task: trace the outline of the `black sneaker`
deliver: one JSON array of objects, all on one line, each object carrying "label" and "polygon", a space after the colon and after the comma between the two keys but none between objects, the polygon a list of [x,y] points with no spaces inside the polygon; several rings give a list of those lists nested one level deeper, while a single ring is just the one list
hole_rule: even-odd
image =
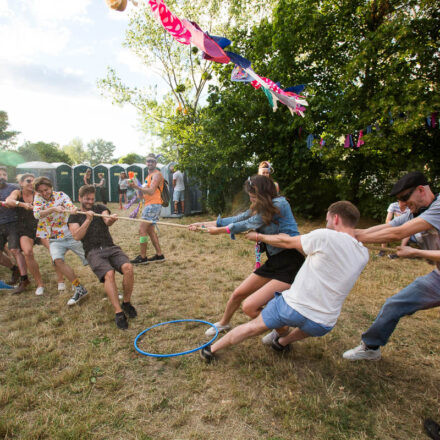
[{"label": "black sneaker", "polygon": [[149,263],[150,262],[158,262],[165,261],[165,259],[164,255],[157,255],[157,254],[153,256],[154,257],[148,258]]},{"label": "black sneaker", "polygon": [[391,259],[395,259],[399,258],[397,254],[391,254],[387,256],[389,257],[387,258]]},{"label": "black sneaker", "polygon": [[380,250],[377,255],[379,257],[384,257],[386,253],[384,250]]},{"label": "black sneaker", "polygon": [[426,419],[424,422],[424,427],[426,432],[431,439],[436,440],[440,440],[440,425],[431,419]]},{"label": "black sneaker", "polygon": [[11,278],[8,282],[7,284],[14,286],[19,283],[20,277],[20,272],[18,267],[16,266],[14,266],[11,270]]},{"label": "black sneaker", "polygon": [[290,346],[289,344],[284,346],[279,343],[279,337],[278,337],[272,341],[271,346],[272,349],[278,352],[286,352],[290,351]]},{"label": "black sneaker", "polygon": [[128,329],[128,322],[124,312],[120,312],[115,314],[115,320],[116,326],[120,329],[124,330]]},{"label": "black sneaker", "polygon": [[88,295],[88,291],[81,285],[79,285],[75,287],[74,294],[68,301],[67,304],[69,306],[75,305],[77,303],[87,295]]},{"label": "black sneaker", "polygon": [[130,260],[130,263],[135,264],[147,264],[148,262],[148,258],[146,257],[144,258],[140,255],[137,256],[137,257],[132,260]]},{"label": "black sneaker", "polygon": [[127,314],[129,318],[134,318],[137,316],[137,312],[130,302],[122,302],[121,307],[126,314]]},{"label": "black sneaker", "polygon": [[200,355],[203,360],[207,363],[210,363],[218,359],[216,357],[211,351],[211,346],[209,345],[200,350]]}]

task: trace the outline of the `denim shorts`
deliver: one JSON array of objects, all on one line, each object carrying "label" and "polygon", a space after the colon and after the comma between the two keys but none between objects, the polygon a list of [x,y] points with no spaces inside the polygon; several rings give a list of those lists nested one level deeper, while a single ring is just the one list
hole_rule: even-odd
[{"label": "denim shorts", "polygon": [[322,336],[331,331],[333,327],[329,327],[315,322],[305,317],[287,304],[284,299],[281,293],[276,292],[274,297],[266,306],[261,313],[262,318],[266,326],[271,329],[279,328],[285,326],[296,327],[311,336],[317,337]]},{"label": "denim shorts", "polygon": [[162,205],[160,204],[148,204],[150,205],[146,205],[142,212],[142,219],[148,220],[149,221],[155,223],[159,220],[159,216],[161,211]]},{"label": "denim shorts", "polygon": [[84,266],[88,264],[81,241],[77,241],[71,237],[66,237],[58,239],[49,239],[50,250],[50,254],[53,261],[60,259],[64,261],[65,256],[66,252],[70,250],[76,254],[81,260]]},{"label": "denim shorts", "polygon": [[184,196],[185,190],[174,190],[173,195],[173,201],[176,202],[183,202],[184,200]]}]

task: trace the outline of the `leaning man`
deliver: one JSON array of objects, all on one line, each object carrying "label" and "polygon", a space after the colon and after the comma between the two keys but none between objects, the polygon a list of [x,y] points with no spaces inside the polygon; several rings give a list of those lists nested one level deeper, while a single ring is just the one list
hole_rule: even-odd
[{"label": "leaning man", "polygon": [[398,247],[398,257],[417,257],[426,258],[437,262],[437,268],[429,274],[418,278],[412,283],[393,296],[386,300],[376,319],[368,330],[362,334],[360,345],[344,353],[343,358],[350,360],[377,360],[381,358],[380,346],[385,346],[402,316],[411,315],[420,310],[425,310],[440,306],[440,241],[439,237],[440,225],[440,199],[432,191],[425,176],[420,172],[410,172],[401,178],[393,187],[390,195],[407,204],[409,211],[386,224],[379,225],[365,230],[357,230],[356,237],[359,241],[367,243],[383,243],[400,240],[418,233],[422,233],[423,250],[411,248],[407,246]]},{"label": "leaning man", "polygon": [[[107,295],[115,311],[115,320],[117,327],[124,330],[128,328],[127,314],[129,318],[135,318],[138,314],[130,302],[134,281],[133,268],[127,256],[120,247],[115,245],[108,228],[117,221],[117,214],[110,215],[110,211],[107,206],[100,204],[95,204],[95,186],[86,184],[79,189],[79,200],[81,204],[81,210],[87,214],[72,214],[68,219],[69,228],[74,238],[82,241],[86,257],[92,270],[104,286]],[[123,275],[123,301],[120,306],[115,276],[116,270]],[[99,214],[110,217],[98,217],[93,214]]]}]

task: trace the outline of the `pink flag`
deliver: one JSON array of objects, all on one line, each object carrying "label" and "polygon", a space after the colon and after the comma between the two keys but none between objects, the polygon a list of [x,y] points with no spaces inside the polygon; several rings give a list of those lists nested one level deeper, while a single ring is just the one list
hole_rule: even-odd
[{"label": "pink flag", "polygon": [[190,43],[191,33],[185,28],[180,19],[171,12],[163,1],[164,0],[148,0],[153,13],[155,16],[161,23],[167,32],[171,34],[174,39],[183,44],[189,45]]},{"label": "pink flag", "polygon": [[358,148],[365,143],[363,139],[363,130],[360,130],[357,144],[357,148]]},{"label": "pink flag", "polygon": [[345,139],[344,148],[349,148],[350,146],[350,136],[351,135],[347,134]]}]

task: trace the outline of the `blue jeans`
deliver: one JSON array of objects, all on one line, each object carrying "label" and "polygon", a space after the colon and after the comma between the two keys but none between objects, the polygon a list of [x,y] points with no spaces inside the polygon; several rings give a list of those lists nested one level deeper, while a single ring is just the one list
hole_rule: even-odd
[{"label": "blue jeans", "polygon": [[415,312],[440,306],[440,273],[436,270],[426,275],[418,278],[412,283],[393,296],[387,299],[375,320],[371,326],[362,336],[363,342],[368,346],[382,346],[386,344],[398,323],[401,317],[414,314]]}]

